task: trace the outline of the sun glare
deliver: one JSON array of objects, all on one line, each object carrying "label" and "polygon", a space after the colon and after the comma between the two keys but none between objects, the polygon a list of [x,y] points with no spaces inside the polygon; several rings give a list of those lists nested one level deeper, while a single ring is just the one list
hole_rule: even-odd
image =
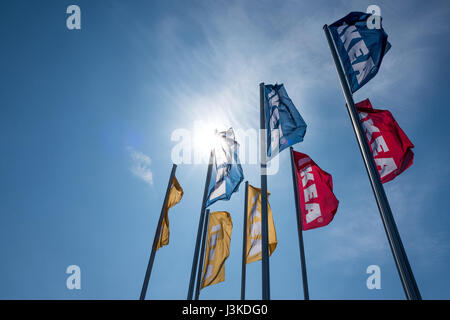
[{"label": "sun glare", "polygon": [[196,155],[208,159],[209,156],[212,149],[216,146],[218,142],[216,132],[219,132],[225,130],[222,126],[216,123],[208,122],[197,121],[194,126],[194,135],[193,144],[194,150]]}]

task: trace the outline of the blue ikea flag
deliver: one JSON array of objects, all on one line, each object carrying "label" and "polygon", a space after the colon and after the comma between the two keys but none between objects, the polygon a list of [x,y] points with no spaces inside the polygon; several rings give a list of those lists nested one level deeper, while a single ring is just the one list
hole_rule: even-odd
[{"label": "blue ikea flag", "polygon": [[387,40],[388,37],[381,25],[381,17],[379,17],[380,21],[379,26],[374,26],[371,21],[374,17],[369,13],[357,12],[351,12],[346,16],[330,25],[329,29],[333,38],[337,50],[343,65],[344,71],[352,92],[355,92],[375,76],[379,69],[383,58],[391,46]]},{"label": "blue ikea flag", "polygon": [[239,186],[244,178],[243,171],[238,158],[238,150],[239,144],[236,142],[233,129],[231,127],[229,130],[217,133],[217,143],[214,149],[214,161],[212,169],[211,179],[206,206],[207,207],[219,200],[229,200],[233,192],[238,191]]},{"label": "blue ikea flag", "polygon": [[307,126],[297,109],[289,97],[285,89],[283,84],[276,84],[274,85],[265,85],[266,114],[267,144],[267,155],[269,159],[273,157],[286,148],[302,141],[306,132]]}]

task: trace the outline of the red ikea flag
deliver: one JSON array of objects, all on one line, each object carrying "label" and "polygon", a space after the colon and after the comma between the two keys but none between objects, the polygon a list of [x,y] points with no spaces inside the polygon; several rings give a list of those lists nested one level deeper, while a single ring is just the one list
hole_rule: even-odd
[{"label": "red ikea flag", "polygon": [[383,110],[373,109],[369,99],[360,102],[355,105],[359,114],[360,120],[375,161],[382,183],[392,180],[413,164],[414,153],[411,150],[414,146],[388,110]]},{"label": "red ikea flag", "polygon": [[294,160],[296,168],[299,196],[303,226],[303,230],[307,230],[320,227],[325,226],[331,222],[337,210],[339,202],[333,193],[333,185],[331,175],[321,169],[308,155],[294,151]]}]

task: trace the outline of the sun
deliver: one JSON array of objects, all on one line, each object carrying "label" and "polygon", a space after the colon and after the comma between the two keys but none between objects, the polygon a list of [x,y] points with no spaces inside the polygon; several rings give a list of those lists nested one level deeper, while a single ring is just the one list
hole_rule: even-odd
[{"label": "sun", "polygon": [[194,153],[195,157],[200,157],[203,159],[207,160],[209,157],[212,149],[218,145],[219,141],[217,136],[217,132],[223,131],[223,125],[217,122],[195,121],[194,124],[193,141],[193,145]]}]

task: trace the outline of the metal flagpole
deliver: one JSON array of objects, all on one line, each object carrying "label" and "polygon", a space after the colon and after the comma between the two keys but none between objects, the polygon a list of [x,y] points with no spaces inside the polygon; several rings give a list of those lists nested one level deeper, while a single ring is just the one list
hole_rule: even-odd
[{"label": "metal flagpole", "polygon": [[248,204],[248,181],[246,181],[245,184],[245,197],[244,212],[243,233],[243,246],[242,263],[242,267],[241,288],[241,300],[245,300],[245,295],[246,273],[246,268],[247,246],[247,226]]},{"label": "metal flagpole", "polygon": [[198,263],[198,258],[200,243],[201,235],[204,222],[204,218],[208,193],[208,190],[210,182],[213,162],[214,155],[214,151],[212,149],[210,156],[207,173],[205,184],[203,199],[202,204],[199,221],[197,236],[192,266],[189,287],[188,291],[187,300],[192,300],[194,288],[196,270]]},{"label": "metal flagpole", "polygon": [[200,259],[198,269],[197,279],[196,283],[195,300],[199,300],[200,288],[201,280],[203,267],[203,263],[205,254],[205,251],[206,239],[208,231],[208,224],[210,211],[211,210],[207,209],[205,218],[203,235],[202,237],[202,241],[200,253]]},{"label": "metal flagpole", "polygon": [[169,195],[172,184],[173,178],[174,178],[177,166],[176,164],[173,164],[165,196],[164,200],[159,219],[156,230],[152,247],[152,249],[147,268],[140,296],[140,300],[145,300],[145,298],[151,273],[154,260],[156,251],[156,247],[160,237],[162,222],[164,218],[165,209],[167,206]]},{"label": "metal flagpole", "polygon": [[299,196],[298,181],[293,151],[294,151],[292,147],[290,147],[291,164],[292,170],[293,184],[295,200],[296,214],[298,233],[300,253],[302,276],[303,286],[304,300],[309,300],[309,293],[307,277],[306,264],[304,249],[303,236],[303,222],[301,214],[300,206],[299,201]]},{"label": "metal flagpole", "polygon": [[260,83],[260,139],[261,171],[261,209],[262,231],[262,300],[270,300],[270,284],[269,261],[268,236],[268,217],[267,194],[267,150],[266,141],[267,137],[266,133],[265,104],[265,87],[264,83]]},{"label": "metal flagpole", "polygon": [[421,296],[411,268],[397,228],[382,184],[371,152],[368,143],[365,138],[363,130],[354,104],[353,97],[343,70],[339,56],[336,50],[334,41],[331,36],[328,26],[324,25],[324,30],[334,61],[339,76],[340,82],[346,101],[346,105],[367,171],[377,204],[394,258],[407,299],[412,300],[421,300]]}]

